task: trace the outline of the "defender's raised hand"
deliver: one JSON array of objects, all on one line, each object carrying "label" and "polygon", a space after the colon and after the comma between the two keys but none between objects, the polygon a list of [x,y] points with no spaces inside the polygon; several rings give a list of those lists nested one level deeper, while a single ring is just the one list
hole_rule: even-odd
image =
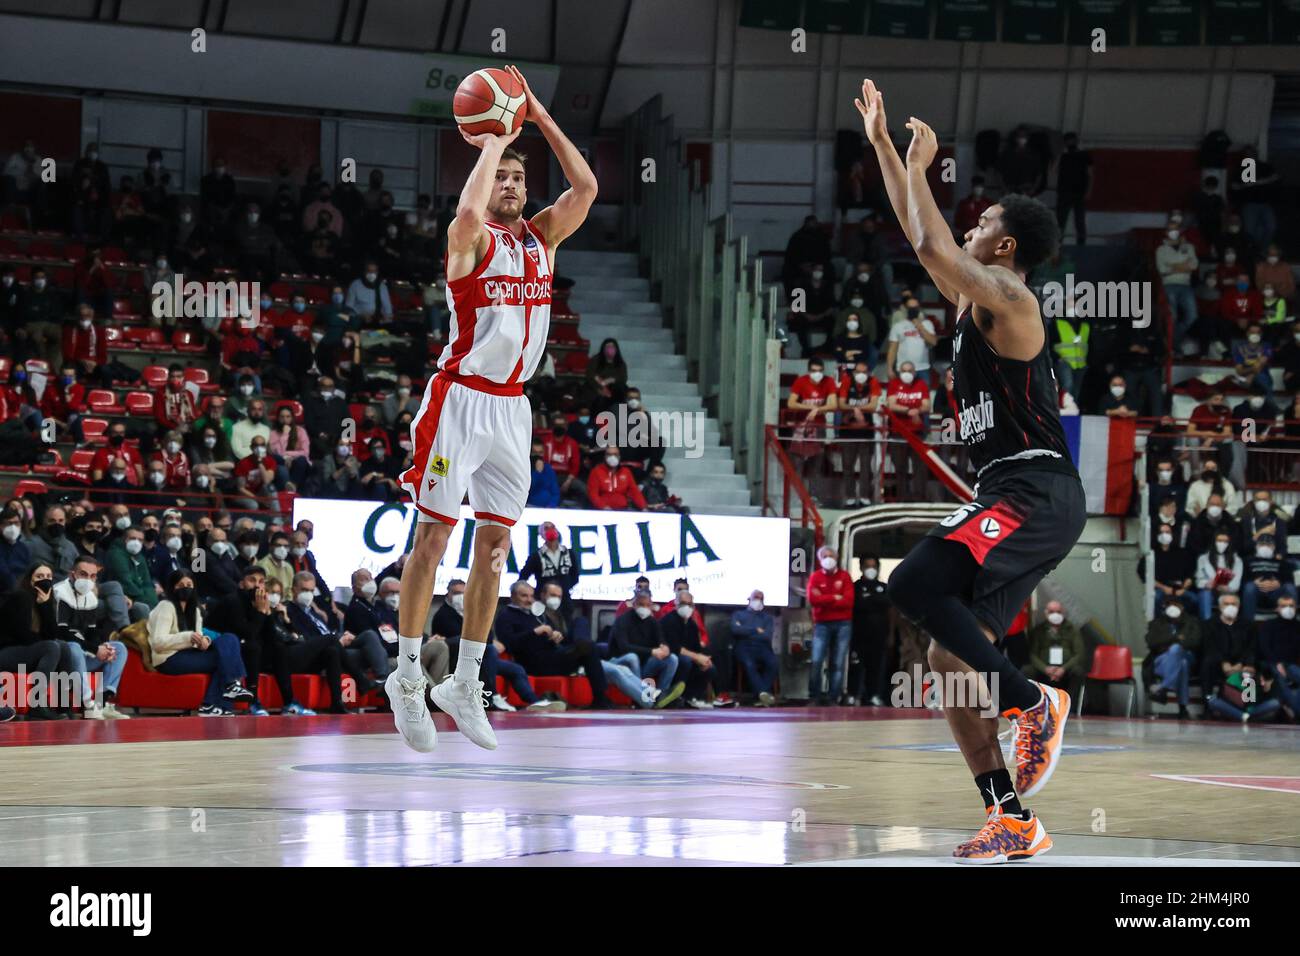
[{"label": "defender's raised hand", "polygon": [[883,93],[878,91],[873,81],[864,78],[862,86],[862,94],[860,99],[855,99],[854,104],[863,118],[865,132],[870,142],[874,145],[886,141],[888,137],[885,112],[883,102]]},{"label": "defender's raised hand", "polygon": [[910,117],[906,127],[912,131],[913,137],[907,153],[907,162],[909,166],[919,166],[924,169],[929,167],[937,153],[937,139],[932,129],[926,124],[915,117]]}]

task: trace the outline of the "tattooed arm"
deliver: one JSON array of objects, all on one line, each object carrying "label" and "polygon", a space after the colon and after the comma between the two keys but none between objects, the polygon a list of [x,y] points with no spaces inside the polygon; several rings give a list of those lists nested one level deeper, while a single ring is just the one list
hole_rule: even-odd
[{"label": "tattooed arm", "polygon": [[1034,358],[1044,346],[1045,332],[1036,300],[1020,277],[1005,266],[982,264],[958,246],[932,195],[925,173],[938,149],[933,131],[925,124],[913,117],[907,125],[914,132],[907,156],[909,229],[915,251],[922,265],[936,282],[946,284],[959,293],[963,304],[970,303],[998,320],[983,330],[990,344],[1001,356],[1022,361]]}]

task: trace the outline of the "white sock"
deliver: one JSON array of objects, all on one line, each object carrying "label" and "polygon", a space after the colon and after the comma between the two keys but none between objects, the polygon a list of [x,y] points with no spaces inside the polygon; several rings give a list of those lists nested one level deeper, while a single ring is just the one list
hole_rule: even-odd
[{"label": "white sock", "polygon": [[462,638],[459,645],[458,659],[454,673],[455,679],[459,681],[470,682],[479,680],[481,662],[484,656],[486,648],[486,643],[472,641]]},{"label": "white sock", "polygon": [[422,641],[421,637],[398,637],[398,671],[399,677],[410,681],[414,681],[424,676],[420,658],[420,652]]}]

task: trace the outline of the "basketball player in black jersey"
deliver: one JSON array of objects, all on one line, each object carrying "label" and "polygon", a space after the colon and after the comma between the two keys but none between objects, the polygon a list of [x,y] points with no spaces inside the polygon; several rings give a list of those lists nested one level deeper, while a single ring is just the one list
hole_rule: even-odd
[{"label": "basketball player in black jersey", "polygon": [[866,79],[856,104],[879,160],[890,201],[911,245],[939,291],[957,306],[953,369],[959,432],[977,471],[976,497],[937,525],[889,576],[889,595],[900,612],[930,635],[929,665],[948,687],[967,687],[974,671],[988,688],[997,712],[1014,722],[1016,767],[1014,784],[999,748],[996,717],[976,700],[945,701],[945,715],[984,801],[987,821],[977,836],[953,851],[959,863],[997,863],[1026,860],[1051,848],[1051,841],[1037,817],[1018,802],[1042,789],[1055,768],[1071,700],[1066,692],[1028,680],[997,648],[1015,616],[1041,580],[1069,553],[1086,523],[1083,489],[1069,455],[1058,415],[1058,392],[1039,304],[1024,282],[1029,271],[1053,254],[1060,238],[1054,214],[1037,200],[1013,194],[987,209],[959,247],[933,198],[925,175],[938,150],[934,131],[914,117],[906,124],[913,134],[904,166],[887,134],[883,95]]}]

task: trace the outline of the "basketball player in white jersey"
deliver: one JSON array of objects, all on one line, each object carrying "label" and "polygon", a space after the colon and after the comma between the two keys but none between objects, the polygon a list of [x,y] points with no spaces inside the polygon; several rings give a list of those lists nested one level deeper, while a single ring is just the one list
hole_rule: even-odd
[{"label": "basketball player in white jersey", "polygon": [[529,119],[537,125],[555,154],[570,187],[550,206],[528,221],[522,217],[526,200],[524,156],[509,147],[520,133],[461,135],[482,152],[463,190],[447,235],[447,300],[451,313],[450,336],[426,387],[420,412],[411,423],[414,463],[400,478],[419,511],[413,543],[402,574],[402,600],[399,610],[399,666],[385,683],[397,728],[409,746],[422,753],[434,750],[437,735],[425,699],[426,686],[419,655],[437,568],[467,492],[476,522],[473,557],[464,598],[464,620],[455,672],[428,691],[432,700],[455,721],[462,734],[485,749],[496,749],[496,738],[485,713],[484,690],[479,673],[498,596],[500,570],[509,547],[510,529],[522,513],[530,486],[531,405],[522,388],[542,359],[548,335],[554,258],[557,246],[581,226],[597,194],[597,179],[578,150],[561,131],[515,67],[506,68],[523,86]]}]

